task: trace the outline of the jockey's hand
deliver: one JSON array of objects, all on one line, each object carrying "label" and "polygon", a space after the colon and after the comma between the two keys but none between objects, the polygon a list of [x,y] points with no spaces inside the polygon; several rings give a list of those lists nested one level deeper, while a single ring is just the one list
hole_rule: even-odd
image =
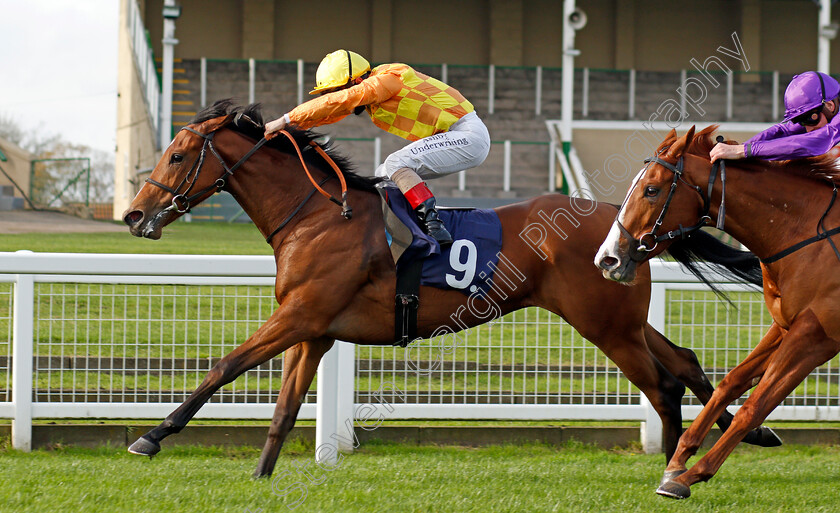
[{"label": "jockey's hand", "polygon": [[277,135],[277,132],[283,129],[287,126],[287,116],[285,115],[275,120],[270,122],[265,125],[265,129],[264,136],[266,139],[270,139]]},{"label": "jockey's hand", "polygon": [[745,152],[744,145],[738,144],[733,145],[722,143],[717,143],[710,152],[711,162],[714,162],[719,159],[730,160],[745,158]]}]

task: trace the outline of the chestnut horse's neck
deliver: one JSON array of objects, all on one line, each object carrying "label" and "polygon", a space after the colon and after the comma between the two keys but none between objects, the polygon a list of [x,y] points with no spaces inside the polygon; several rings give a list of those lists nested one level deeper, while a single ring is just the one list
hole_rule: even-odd
[{"label": "chestnut horse's neck", "polygon": [[[246,161],[228,182],[227,189],[255,224],[266,239],[285,223],[281,230],[272,237],[269,244],[276,250],[290,231],[305,218],[310,222],[314,216],[326,223],[337,221],[347,222],[341,217],[342,208],[318,193],[312,194],[314,187],[303,168],[299,156],[265,147],[255,153]],[[253,141],[231,130],[220,130],[216,137],[216,149],[229,164],[235,162],[253,146]],[[336,173],[325,164],[319,167],[307,162],[309,171],[318,183],[335,197],[341,197],[339,180],[334,178]],[[350,190],[351,206],[356,207],[361,200],[366,204],[361,210],[369,210],[366,203],[379,202],[379,196],[369,192]]]},{"label": "chestnut horse's neck", "polygon": [[[817,224],[831,201],[832,188],[828,183],[785,171],[784,167],[774,166],[751,166],[747,168],[739,167],[737,161],[726,161],[725,231],[741,242],[760,258],[767,258],[803,240],[815,235]],[[691,182],[701,187],[705,192],[708,182],[710,166],[708,159],[687,154],[686,168]],[[722,183],[718,177],[712,195],[710,212],[712,219],[716,219],[719,211],[722,193]],[[827,221],[827,228],[833,228],[840,216],[840,207],[836,205]]]}]

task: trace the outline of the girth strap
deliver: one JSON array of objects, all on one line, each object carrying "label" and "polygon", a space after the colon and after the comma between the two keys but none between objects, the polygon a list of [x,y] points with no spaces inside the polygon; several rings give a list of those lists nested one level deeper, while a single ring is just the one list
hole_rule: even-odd
[{"label": "girth strap", "polygon": [[419,307],[419,289],[424,259],[414,259],[397,266],[396,294],[395,299],[395,346],[405,347],[417,337],[417,315]]}]

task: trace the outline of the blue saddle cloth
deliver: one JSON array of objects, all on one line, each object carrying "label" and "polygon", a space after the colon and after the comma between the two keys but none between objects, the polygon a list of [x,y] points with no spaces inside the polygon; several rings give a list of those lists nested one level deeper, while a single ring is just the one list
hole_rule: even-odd
[{"label": "blue saddle cloth", "polygon": [[[424,259],[421,278],[421,285],[458,290],[468,295],[475,293],[482,297],[490,288],[489,282],[497,265],[502,242],[501,223],[495,211],[488,209],[439,209],[440,218],[453,237],[454,243],[442,251],[438,243],[419,228],[414,211],[398,189],[394,187],[386,187],[385,198],[390,209],[411,232],[412,240],[396,261],[398,268],[406,262],[419,258]],[[390,247],[394,240],[386,226],[386,235]]]}]

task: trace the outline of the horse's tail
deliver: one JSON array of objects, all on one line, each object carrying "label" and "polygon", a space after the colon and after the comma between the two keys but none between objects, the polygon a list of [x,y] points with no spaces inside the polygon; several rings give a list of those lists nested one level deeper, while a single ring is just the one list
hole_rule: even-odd
[{"label": "horse's tail", "polygon": [[666,252],[674,258],[700,280],[708,286],[720,297],[731,303],[728,297],[710,281],[709,274],[715,274],[729,280],[748,283],[758,287],[762,287],[763,281],[759,259],[753,253],[736,249],[724,243],[713,236],[703,231],[698,231],[688,238],[674,242]]}]

